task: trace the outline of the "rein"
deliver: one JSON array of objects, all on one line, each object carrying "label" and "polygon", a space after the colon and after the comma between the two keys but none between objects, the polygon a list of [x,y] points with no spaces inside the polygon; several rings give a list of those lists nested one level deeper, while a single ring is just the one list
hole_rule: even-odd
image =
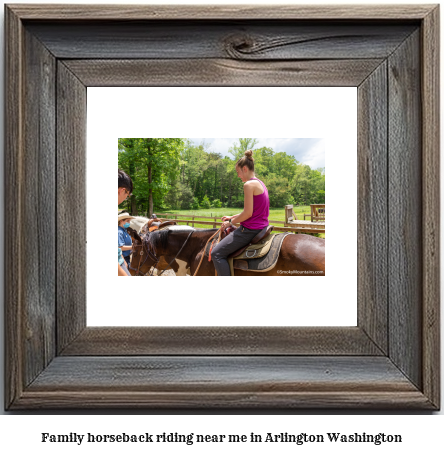
[{"label": "rein", "polygon": [[136,275],[139,276],[144,276],[144,274],[140,274],[140,270],[141,266],[143,266],[149,257],[155,261],[156,266],[160,260],[156,257],[150,253],[151,252],[147,249],[146,248],[146,253],[147,255],[142,265],[140,264],[142,256],[144,252],[144,244],[142,241],[142,248],[139,255],[139,263],[137,269],[132,267],[130,264],[128,268],[134,271],[136,271]]},{"label": "rein", "polygon": [[187,237],[187,238],[179,251],[173,259],[168,265],[158,276],[162,275],[165,270],[167,270],[170,266],[176,259],[179,255],[187,243],[190,237],[193,232],[194,231],[190,231],[190,232]]},{"label": "rein", "polygon": [[[204,257],[204,253],[209,242],[219,233],[218,242],[220,241],[221,235],[222,233],[221,228],[223,227],[220,227],[208,240],[206,243],[202,253],[201,259],[197,268],[193,276],[197,276],[196,275],[200,267]],[[217,276],[217,271],[215,271],[215,275]]]}]

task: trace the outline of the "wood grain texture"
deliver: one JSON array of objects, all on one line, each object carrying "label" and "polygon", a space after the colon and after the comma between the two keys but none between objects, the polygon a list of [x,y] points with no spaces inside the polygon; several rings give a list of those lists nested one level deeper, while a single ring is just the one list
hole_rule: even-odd
[{"label": "wood grain texture", "polygon": [[440,139],[439,135],[440,115],[439,111],[440,99],[440,92],[439,53],[440,49],[439,34],[439,5],[424,19],[421,38],[422,48],[422,53],[425,57],[422,68],[422,79],[423,83],[421,92],[423,113],[422,122],[423,135],[422,140],[422,153],[423,167],[422,171],[423,223],[423,280],[426,285],[423,289],[423,320],[422,324],[423,338],[423,364],[424,368],[423,381],[423,389],[432,402],[439,406],[440,402],[440,335],[439,331],[440,313],[440,196],[439,188],[440,156]]},{"label": "wood grain texture", "polygon": [[355,327],[308,328],[296,327],[251,327],[247,328],[237,327],[218,327],[204,328],[180,327],[142,328],[120,327],[87,327],[60,355],[65,356],[101,356],[118,355],[122,356],[147,355],[274,355],[382,355],[375,343],[359,328]]},{"label": "wood grain texture", "polygon": [[[16,235],[13,217],[7,217],[6,254],[18,256],[17,267],[7,269],[6,408],[130,407],[319,408],[333,407],[438,409],[439,405],[439,331],[438,214],[432,210],[437,203],[438,125],[437,10],[435,6],[381,7],[219,7],[135,7],[16,5],[6,8],[7,118],[6,126],[7,184],[7,209],[22,222],[28,207],[48,200],[56,223],[56,297],[42,303],[51,287],[41,265],[47,264],[45,239],[32,246],[24,228]],[[344,84],[358,81],[360,109],[369,116],[360,116],[359,211],[374,211],[370,226],[358,228],[367,245],[361,247],[358,266],[371,276],[359,273],[365,288],[359,299],[359,328],[269,328],[265,338],[261,329],[210,328],[166,328],[85,328],[85,168],[86,82],[135,84],[154,80],[143,71],[153,69],[149,61],[131,61],[132,55],[124,55],[109,66],[105,59],[124,51],[118,32],[114,40],[99,28],[94,42],[87,34],[75,44],[70,26],[84,21],[83,31],[108,20],[108,31],[128,19],[134,27],[146,18],[153,29],[130,33],[128,49],[143,53],[143,46],[136,47],[134,36],[144,36],[147,52],[161,58],[155,76],[159,82],[175,64],[184,75],[176,78],[176,85],[185,86],[199,67],[203,81],[220,81],[227,85],[255,81],[254,73],[263,84],[316,84],[336,78]],[[50,151],[41,151],[48,136],[53,101],[50,84],[55,84],[57,116],[56,182],[50,178],[49,193],[41,184],[51,168]],[[384,181],[384,137],[382,99],[387,95],[387,175]],[[66,54],[66,61],[58,61],[57,81],[50,83],[53,69],[50,45]],[[388,315],[384,314],[383,256],[387,244]],[[357,36],[377,47],[365,50],[353,33],[343,32],[346,25],[365,26]],[[32,208],[27,220],[34,214],[38,231],[52,225],[42,219],[49,213]],[[190,36],[173,48],[180,35],[177,20],[188,19]],[[384,241],[383,198],[385,181],[389,192],[386,204],[389,238]],[[53,346],[49,334],[57,318],[57,353],[47,350]],[[53,26],[67,26],[65,39],[50,37]],[[36,270],[24,275],[26,249]],[[79,62],[76,52],[98,56],[93,62]],[[194,54],[203,57],[169,63],[166,59]],[[328,27],[338,27],[336,34],[326,33],[325,23],[308,22],[329,18]],[[199,27],[209,20],[225,22],[219,28]],[[271,27],[253,30],[254,18]],[[33,32],[46,26],[47,41]],[[338,57],[349,47],[348,63]],[[26,19],[26,37],[22,30],[21,18]],[[421,25],[421,34],[408,31]],[[161,27],[170,22],[162,39]],[[206,29],[198,41],[197,30]],[[34,100],[44,111],[35,111]],[[56,205],[49,202],[54,191]],[[34,349],[38,359],[30,359]],[[383,84],[386,70],[388,85]]]},{"label": "wood grain texture", "polygon": [[358,247],[358,324],[380,348],[384,354],[388,354],[387,324],[388,312],[387,294],[388,290],[388,213],[387,208],[388,192],[387,169],[388,165],[387,154],[388,129],[387,79],[387,65],[385,60],[364,82],[358,89]]},{"label": "wood grain texture", "polygon": [[57,58],[98,59],[200,59],[204,58],[242,60],[331,59],[387,58],[418,26],[411,24],[387,25],[379,22],[378,27],[367,23],[355,24],[336,24],[332,25],[297,21],[280,22],[272,21],[204,21],[162,21],[158,22],[115,23],[91,22],[29,24],[28,28]]},{"label": "wood grain texture", "polygon": [[[148,357],[82,357],[57,357],[50,366],[33,384],[32,390],[36,391],[57,386],[58,390],[74,391],[80,387],[88,389],[101,388],[117,391],[121,387],[131,387],[133,391],[143,390],[172,392],[224,390],[229,383],[234,387],[232,391],[247,391],[255,385],[254,389],[265,391],[281,390],[286,391],[295,390],[295,384],[306,385],[305,389],[316,390],[341,390],[345,384],[354,384],[357,391],[385,391],[390,390],[415,391],[410,382],[384,357],[316,357],[264,357],[221,357],[206,356],[168,357],[164,356]],[[105,371],[108,375],[100,375],[100,371]],[[109,385],[109,377],[114,381]]]},{"label": "wood grain texture", "polygon": [[225,59],[133,60],[91,60],[64,60],[65,65],[87,86],[182,86],[262,86],[266,85],[275,86],[357,86],[381,63],[382,59],[287,61],[237,61]]},{"label": "wood grain texture", "polygon": [[86,87],[59,61],[57,71],[57,216],[57,325],[58,329],[57,338],[58,353],[77,336],[86,325],[86,187],[85,183],[86,175]]},{"label": "wood grain texture", "polygon": [[419,30],[409,38],[388,60],[389,131],[388,176],[389,187],[388,206],[389,238],[389,268],[390,274],[388,299],[389,303],[389,356],[413,383],[420,387],[422,383],[422,317],[421,313],[423,288],[422,269],[422,199],[421,104]]},{"label": "wood grain texture", "polygon": [[243,408],[250,407],[334,407],[338,408],[361,407],[415,407],[430,408],[428,401],[399,371],[386,357],[283,357],[176,357],[169,357],[71,357],[58,357],[49,367],[31,386],[16,407],[38,407],[43,403],[52,407],[87,407],[128,406],[141,408],[146,406],[183,408],[198,407],[202,408],[215,407]]},{"label": "wood grain texture", "polygon": [[136,5],[105,5],[41,5],[9,4],[9,8],[22,19],[33,20],[62,20],[66,21],[77,20],[177,20],[214,20],[267,19],[340,20],[373,20],[377,19],[388,20],[419,20],[424,18],[435,5],[371,5],[289,5],[269,6],[247,5],[208,5],[204,6],[152,5],[148,6]]},{"label": "wood grain texture", "polygon": [[[22,50],[23,28],[17,17],[6,9],[5,14],[5,127],[6,131],[5,140],[5,173],[4,177],[5,193],[5,213],[9,215],[5,219],[5,258],[12,258],[16,259],[5,270],[5,409],[22,394],[23,389],[23,336],[22,327],[23,319],[22,260],[23,231],[19,230],[25,190],[23,186],[23,116],[22,105],[24,98],[21,66],[22,62]],[[7,235],[13,232],[14,236]]]},{"label": "wood grain texture", "polygon": [[303,391],[270,393],[266,391],[240,392],[196,392],[192,393],[184,392],[171,393],[138,391],[133,393],[129,392],[89,391],[78,391],[60,392],[56,390],[26,391],[19,401],[14,404],[14,410],[47,408],[52,409],[129,409],[199,409],[203,410],[224,409],[230,411],[237,409],[258,413],[269,413],[271,409],[286,413],[292,409],[358,409],[362,412],[366,410],[385,410],[389,409],[400,410],[434,410],[423,394],[417,391],[402,392],[393,390],[367,393],[355,392],[350,384],[343,384],[343,391],[329,391],[311,392]]},{"label": "wood grain texture", "polygon": [[54,279],[56,258],[55,253],[56,234],[55,223],[55,146],[56,142],[55,91],[55,59],[33,36],[25,31],[24,40],[24,71],[27,76],[24,80],[24,101],[25,105],[23,130],[24,134],[23,153],[22,184],[24,191],[20,226],[23,231],[22,248],[23,263],[21,271],[26,280],[23,287],[24,343],[25,368],[23,381],[26,386],[45,368],[55,355],[55,283]]}]

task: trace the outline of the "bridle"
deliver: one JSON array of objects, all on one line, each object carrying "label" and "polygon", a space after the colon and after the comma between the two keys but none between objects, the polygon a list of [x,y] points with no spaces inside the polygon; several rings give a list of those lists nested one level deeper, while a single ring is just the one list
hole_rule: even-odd
[{"label": "bridle", "polygon": [[145,274],[140,273],[140,268],[144,265],[146,261],[150,258],[154,261],[156,266],[160,260],[153,254],[152,254],[148,248],[146,248],[146,257],[142,264],[141,265],[141,261],[145,248],[145,244],[142,240],[141,248],[142,247],[139,254],[139,261],[137,269],[132,267],[131,268],[131,264],[127,267],[131,270],[136,271],[136,276],[144,276]]},{"label": "bridle", "polygon": [[[129,265],[129,269],[138,271],[136,273],[137,276],[144,276],[144,274],[140,273],[140,268],[144,265],[148,258],[151,258],[155,263],[151,272],[149,275],[152,276],[154,272],[154,269],[157,269],[157,266],[160,261],[160,259],[146,247],[145,249],[146,242],[143,242],[147,239],[142,240],[142,247],[140,251],[139,258],[139,263],[137,269],[133,268]],[[194,231],[190,231],[184,243],[176,255],[173,259],[167,266],[158,276],[162,275],[171,265],[176,259],[182,251],[189,239],[193,232]],[[146,257],[141,265],[140,263],[145,250]]]}]

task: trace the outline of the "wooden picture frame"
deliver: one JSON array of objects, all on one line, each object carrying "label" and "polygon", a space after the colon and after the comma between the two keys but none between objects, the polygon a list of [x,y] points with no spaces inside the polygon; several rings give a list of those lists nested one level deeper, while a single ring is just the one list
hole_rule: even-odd
[{"label": "wooden picture frame", "polygon": [[[37,5],[6,5],[6,237],[6,307],[6,409],[77,408],[385,408],[438,410],[440,406],[439,293],[439,7],[435,5],[286,6],[270,7],[232,6],[137,6]],[[358,86],[358,327],[212,328],[105,328],[85,327],[85,191],[86,86],[207,85]]]}]

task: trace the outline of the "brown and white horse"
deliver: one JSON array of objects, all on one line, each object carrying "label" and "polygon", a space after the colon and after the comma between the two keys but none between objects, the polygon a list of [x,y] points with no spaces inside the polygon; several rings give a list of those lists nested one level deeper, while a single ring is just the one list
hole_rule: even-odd
[{"label": "brown and white horse", "polygon": [[[137,255],[139,261],[140,259],[140,255],[135,253],[134,244],[136,238],[140,240],[140,236],[145,236],[148,231],[147,224],[149,219],[139,216],[132,219],[128,231],[133,241],[133,248],[132,259]],[[186,265],[186,262],[179,260],[174,261],[169,265],[170,261],[166,261],[166,259],[161,257],[159,263],[156,268],[158,272],[167,269],[172,269],[175,273],[176,276],[185,276],[190,272]],[[149,268],[143,273],[130,265],[129,271],[131,275],[145,275],[149,272]]]},{"label": "brown and white horse", "polygon": [[[134,238],[131,268],[139,267],[141,272],[148,271],[162,256],[168,261],[176,259],[186,262],[192,276],[197,269],[203,254],[205,245],[208,240],[218,230],[212,229],[195,229],[185,226],[176,226],[166,230],[149,233],[142,237],[138,236]],[[254,272],[235,269],[235,275],[244,276],[258,275],[265,276],[297,275],[312,276],[325,276],[325,239],[303,234],[291,234],[286,237],[282,244],[278,260],[274,268],[266,272]],[[208,258],[204,258],[198,270],[197,276],[215,276],[215,269],[212,261],[208,261]]]}]

